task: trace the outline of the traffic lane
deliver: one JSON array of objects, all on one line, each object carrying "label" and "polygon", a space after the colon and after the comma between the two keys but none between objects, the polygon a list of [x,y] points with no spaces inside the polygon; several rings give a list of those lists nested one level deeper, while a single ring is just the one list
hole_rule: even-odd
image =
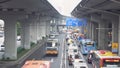
[{"label": "traffic lane", "polygon": [[36,50],[29,56],[23,61],[21,63],[17,63],[13,65],[6,67],[7,68],[21,68],[27,60],[34,60],[32,59],[36,60],[40,60],[44,57],[45,53],[45,48],[44,43],[42,46],[40,42],[38,45],[41,45],[37,50]]},{"label": "traffic lane", "polygon": [[[88,67],[89,68],[93,68],[92,64],[88,63],[87,60],[87,56],[83,55],[82,54],[83,58],[83,60],[84,58]],[[73,68],[73,65],[69,65],[68,58],[67,54],[66,57],[66,68]]]},{"label": "traffic lane", "polygon": [[66,57],[66,68],[73,68],[73,65],[69,65],[68,56],[67,54]]},{"label": "traffic lane", "polygon": [[[87,55],[84,55],[81,53],[87,64],[88,68],[93,68],[92,64],[88,63],[87,60]],[[79,42],[76,42],[77,45],[79,45]],[[81,52],[80,48],[81,49],[79,46],[79,51]]]},{"label": "traffic lane", "polygon": [[[87,63],[87,55],[85,55],[81,54],[81,51],[80,53],[80,55],[85,61],[88,67],[89,68],[93,68],[92,64]],[[67,50],[66,52],[66,68],[73,68],[73,65],[69,65],[68,57],[67,52]],[[66,50],[68,49],[68,45],[66,43]],[[79,52],[80,51],[82,50],[80,50],[80,46],[79,48]],[[79,45],[76,43],[75,41],[76,45]]]},{"label": "traffic lane", "polygon": [[65,58],[66,62],[65,61],[66,64],[66,68],[73,68],[73,65],[69,65],[68,56],[68,51],[67,53],[68,47],[67,42],[65,42],[65,56],[66,60]]},{"label": "traffic lane", "polygon": [[89,68],[93,68],[93,65],[92,64],[87,62],[87,55],[83,55],[84,58]]},{"label": "traffic lane", "polygon": [[[51,61],[51,68],[56,68],[60,67],[61,63],[61,58],[62,60],[61,54],[62,56],[62,50],[61,52],[62,48],[63,43],[62,45],[63,41],[62,41],[64,37],[64,35],[62,35],[58,36],[58,37],[60,44],[59,49],[60,47],[59,52],[59,53],[58,57],[53,56],[49,57],[46,57],[45,54],[45,46],[43,45],[30,55],[26,60],[19,64],[16,64],[5,68],[21,68],[27,60],[34,60],[32,59],[39,60],[46,60]],[[40,42],[39,45],[41,44]]]},{"label": "traffic lane", "polygon": [[51,55],[48,56],[48,55],[41,59],[43,60],[47,60],[51,62],[51,63],[50,67],[53,68],[62,68],[63,61],[62,63],[63,56],[63,52],[64,40],[65,35],[59,35],[57,38],[59,39],[59,43],[60,43],[58,56],[53,55],[49,56]]},{"label": "traffic lane", "polygon": [[58,56],[54,55],[47,55],[42,58],[42,60],[45,60],[50,61],[50,68],[60,68],[61,60],[61,53],[62,53],[59,49],[59,53]]}]

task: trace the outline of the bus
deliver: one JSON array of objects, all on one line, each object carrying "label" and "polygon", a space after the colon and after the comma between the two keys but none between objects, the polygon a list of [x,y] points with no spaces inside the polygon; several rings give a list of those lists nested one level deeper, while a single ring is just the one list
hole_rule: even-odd
[{"label": "bus", "polygon": [[88,54],[90,50],[96,50],[96,43],[93,41],[85,41],[84,44],[83,44],[79,47],[81,47],[81,53],[85,55],[87,55]]},{"label": "bus", "polygon": [[50,61],[38,60],[30,60],[26,61],[24,65],[23,64],[22,68],[50,68]]},{"label": "bus", "polygon": [[90,56],[87,58],[91,59],[92,64],[94,68],[120,68],[120,58],[117,54],[113,54],[111,51],[105,50],[94,50],[96,51],[92,51],[91,56]]},{"label": "bus", "polygon": [[46,55],[58,55],[59,48],[58,45],[58,41],[54,40],[50,40],[46,42]]}]

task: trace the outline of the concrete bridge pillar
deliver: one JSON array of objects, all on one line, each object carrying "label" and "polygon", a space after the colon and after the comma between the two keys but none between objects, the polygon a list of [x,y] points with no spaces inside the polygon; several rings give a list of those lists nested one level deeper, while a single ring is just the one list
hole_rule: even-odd
[{"label": "concrete bridge pillar", "polygon": [[47,21],[46,24],[46,35],[49,35],[50,33],[50,21]]},{"label": "concrete bridge pillar", "polygon": [[41,38],[40,33],[41,32],[40,25],[40,21],[37,21],[37,26],[36,24],[37,30],[37,40],[41,40],[41,39],[40,36]]},{"label": "concrete bridge pillar", "polygon": [[37,22],[34,20],[32,23],[32,27],[31,31],[32,37],[34,43],[37,43]]},{"label": "concrete bridge pillar", "polygon": [[9,16],[10,15],[6,16],[9,17],[9,18],[4,19],[5,25],[4,29],[5,27],[4,33],[5,31],[5,42],[4,40],[5,46],[5,51],[4,58],[9,60],[10,59],[14,60],[17,59],[17,48],[16,43],[17,45],[16,39],[17,35],[17,31],[16,28],[17,30],[16,25],[16,18],[15,17],[17,16]]},{"label": "concrete bridge pillar", "polygon": [[41,37],[46,37],[47,33],[46,35],[46,22],[45,21],[41,21],[40,24],[40,31],[41,39],[43,38]]},{"label": "concrete bridge pillar", "polygon": [[113,21],[112,24],[112,42],[118,42],[118,33],[119,29],[118,26],[119,28],[118,21]]},{"label": "concrete bridge pillar", "polygon": [[16,60],[17,58],[17,29],[16,24],[17,20],[25,18],[27,16],[23,13],[27,13],[23,11],[24,12],[14,11],[15,12],[11,11],[7,11],[3,12],[5,11],[0,11],[0,19],[4,20],[5,24],[4,28],[5,38],[4,42],[5,48],[5,52],[3,57],[8,60]]},{"label": "concrete bridge pillar", "polygon": [[118,50],[118,54],[120,57],[120,14],[119,17],[119,21],[118,32],[119,33],[118,38],[118,42],[119,46]]},{"label": "concrete bridge pillar", "polygon": [[107,24],[103,21],[99,22],[99,24],[97,30],[98,28],[98,48],[101,49],[106,49],[107,47],[107,43],[106,45],[107,41],[106,36],[107,30],[106,32],[107,28]]},{"label": "concrete bridge pillar", "polygon": [[29,20],[25,20],[27,19],[23,20],[22,21],[21,25],[22,27],[22,31],[21,35],[22,33],[21,37],[22,39],[21,38],[21,43],[23,47],[23,48],[28,49],[30,49],[30,25],[28,24],[30,24]]},{"label": "concrete bridge pillar", "polygon": [[[92,29],[92,24],[90,20],[87,24],[87,35],[90,40],[92,37],[92,31],[91,27]],[[84,30],[83,28],[82,30]]]},{"label": "concrete bridge pillar", "polygon": [[94,35],[93,33],[94,37],[94,39],[93,39],[96,43],[97,45],[98,41],[98,28],[97,30],[98,26],[98,23],[94,22],[94,26],[93,31]]},{"label": "concrete bridge pillar", "polygon": [[91,39],[94,40],[94,35],[95,37],[94,33],[95,35],[94,31],[95,33],[95,27],[93,21],[91,24]]}]

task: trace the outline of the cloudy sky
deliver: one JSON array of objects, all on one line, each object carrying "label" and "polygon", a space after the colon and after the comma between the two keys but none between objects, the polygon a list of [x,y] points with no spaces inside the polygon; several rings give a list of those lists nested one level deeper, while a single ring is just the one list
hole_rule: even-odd
[{"label": "cloudy sky", "polygon": [[66,16],[70,16],[70,14],[75,7],[79,4],[81,0],[48,0],[59,13]]}]

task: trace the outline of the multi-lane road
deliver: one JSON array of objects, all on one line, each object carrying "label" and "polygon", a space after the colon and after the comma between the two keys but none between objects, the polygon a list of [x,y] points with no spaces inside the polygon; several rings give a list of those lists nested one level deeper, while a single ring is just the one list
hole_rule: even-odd
[{"label": "multi-lane road", "polygon": [[[59,47],[59,52],[58,56],[46,56],[45,53],[45,45],[43,44],[42,46],[41,43],[37,44],[40,45],[41,45],[41,46],[34,51],[34,52],[23,61],[20,61],[22,62],[9,66],[4,67],[6,66],[3,67],[5,68],[21,68],[25,62],[25,61],[30,60],[34,60],[32,59],[39,60],[45,60],[50,61],[51,65],[50,63],[50,68],[73,68],[73,66],[69,66],[67,58],[66,48],[67,49],[65,42],[65,35],[64,34],[60,34],[57,38],[59,39],[60,46]],[[89,68],[93,68],[91,64],[88,64],[88,66]],[[87,56],[83,56],[85,60],[86,57]]]}]

